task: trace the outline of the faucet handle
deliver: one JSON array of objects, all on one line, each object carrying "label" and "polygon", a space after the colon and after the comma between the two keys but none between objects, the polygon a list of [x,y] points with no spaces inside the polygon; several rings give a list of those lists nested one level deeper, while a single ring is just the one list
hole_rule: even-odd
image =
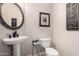
[{"label": "faucet handle", "polygon": [[11,36],[12,35],[8,34],[8,37],[11,38]]}]

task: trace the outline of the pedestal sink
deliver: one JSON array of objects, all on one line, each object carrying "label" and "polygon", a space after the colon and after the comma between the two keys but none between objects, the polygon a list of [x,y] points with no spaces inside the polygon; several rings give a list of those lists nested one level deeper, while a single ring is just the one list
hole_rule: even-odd
[{"label": "pedestal sink", "polygon": [[13,45],[13,55],[16,56],[20,56],[20,43],[27,39],[29,37],[25,36],[18,36],[20,37],[8,38],[2,39],[5,44],[9,45]]}]

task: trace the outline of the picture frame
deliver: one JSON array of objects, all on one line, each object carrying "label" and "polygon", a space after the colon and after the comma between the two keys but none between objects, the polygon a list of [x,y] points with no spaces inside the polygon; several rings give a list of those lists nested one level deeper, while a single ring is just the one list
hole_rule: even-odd
[{"label": "picture frame", "polygon": [[79,16],[78,12],[79,14],[78,8],[78,4],[76,3],[67,3],[66,8],[66,29],[70,31],[73,30],[71,31],[77,30],[75,31],[79,30],[79,19],[78,21],[79,17]]},{"label": "picture frame", "polygon": [[42,27],[50,27],[50,13],[48,13],[40,12],[39,19],[39,26]]}]

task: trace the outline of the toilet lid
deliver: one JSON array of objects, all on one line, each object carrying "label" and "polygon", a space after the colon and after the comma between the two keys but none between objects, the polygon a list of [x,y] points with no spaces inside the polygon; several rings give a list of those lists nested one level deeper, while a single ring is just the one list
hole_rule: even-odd
[{"label": "toilet lid", "polygon": [[56,49],[52,48],[45,48],[46,52],[47,55],[52,56],[59,55]]}]

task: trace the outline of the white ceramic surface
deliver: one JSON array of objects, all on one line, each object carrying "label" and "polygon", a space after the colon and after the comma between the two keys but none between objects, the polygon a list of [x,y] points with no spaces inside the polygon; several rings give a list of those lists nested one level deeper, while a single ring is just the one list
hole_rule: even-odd
[{"label": "white ceramic surface", "polygon": [[20,37],[10,38],[6,38],[1,40],[6,44],[10,45],[11,44],[17,44],[22,42],[27,38],[29,37],[26,36],[18,36]]},{"label": "white ceramic surface", "polygon": [[13,55],[16,56],[20,56],[20,43],[27,39],[29,37],[25,36],[18,36],[20,37],[10,38],[6,38],[1,40],[5,43],[3,44],[12,45],[13,45]]},{"label": "white ceramic surface", "polygon": [[45,48],[47,56],[58,56],[59,54],[57,50],[53,48],[49,47],[47,48]]},{"label": "white ceramic surface", "polygon": [[50,47],[51,39],[52,38],[41,38],[40,41],[41,45],[45,48]]}]

